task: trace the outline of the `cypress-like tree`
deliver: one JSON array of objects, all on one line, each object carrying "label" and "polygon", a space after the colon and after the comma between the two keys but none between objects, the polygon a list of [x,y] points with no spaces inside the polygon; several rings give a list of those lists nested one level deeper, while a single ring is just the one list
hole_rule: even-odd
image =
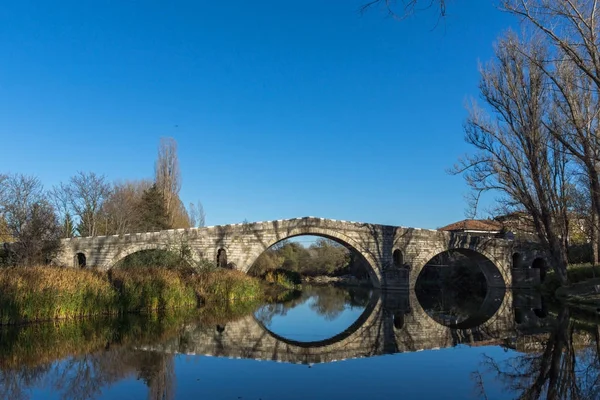
[{"label": "cypress-like tree", "polygon": [[153,184],[149,189],[145,190],[142,196],[140,207],[141,214],[140,227],[140,231],[152,231],[169,229],[169,215],[165,205],[164,199],[156,184]]}]

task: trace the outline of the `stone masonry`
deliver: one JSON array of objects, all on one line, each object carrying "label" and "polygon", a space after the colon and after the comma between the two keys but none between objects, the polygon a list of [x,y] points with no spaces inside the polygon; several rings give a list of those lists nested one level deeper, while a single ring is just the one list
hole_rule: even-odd
[{"label": "stone masonry", "polygon": [[[544,257],[531,243],[523,243],[495,237],[479,236],[416,228],[401,227],[309,217],[293,219],[217,226],[120,235],[63,239],[61,255],[55,260],[55,264],[74,267],[83,266],[107,270],[127,256],[136,252],[153,249],[176,250],[185,244],[190,250],[195,261],[203,258],[214,261],[226,260],[227,266],[247,273],[261,253],[273,245],[283,240],[302,235],[314,235],[332,239],[343,244],[358,254],[367,267],[371,280],[375,287],[392,289],[414,287],[420,272],[427,262],[438,254],[448,250],[457,250],[479,263],[490,287],[513,287],[513,276],[523,276],[515,273],[515,269],[528,269],[534,258]],[[519,254],[520,265],[512,267],[515,252]]]}]

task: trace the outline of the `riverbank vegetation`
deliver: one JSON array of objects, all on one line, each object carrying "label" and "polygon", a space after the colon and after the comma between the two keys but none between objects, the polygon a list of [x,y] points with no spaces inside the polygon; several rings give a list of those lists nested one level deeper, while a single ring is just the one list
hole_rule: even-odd
[{"label": "riverbank vegetation", "polygon": [[189,269],[146,268],[124,269],[116,269],[106,273],[97,271],[69,269],[46,267],[16,267],[0,269],[0,324],[16,324],[56,319],[72,319],[97,315],[160,312],[177,309],[196,308],[208,303],[225,303],[244,302],[262,298],[264,294],[263,286],[259,281],[240,272],[228,270],[208,271],[197,271]]}]

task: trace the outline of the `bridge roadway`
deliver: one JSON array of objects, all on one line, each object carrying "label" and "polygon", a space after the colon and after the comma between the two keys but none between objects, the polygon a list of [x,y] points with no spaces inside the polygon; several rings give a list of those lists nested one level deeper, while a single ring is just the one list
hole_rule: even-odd
[{"label": "bridge roadway", "polygon": [[[477,316],[449,327],[441,324],[428,315],[419,304],[414,292],[397,291],[374,295],[364,312],[352,326],[332,338],[313,342],[301,342],[287,339],[270,331],[255,316],[250,315],[222,326],[210,326],[191,324],[185,327],[178,336],[158,345],[143,346],[138,349],[173,354],[201,355],[306,364],[323,363],[388,354],[445,348],[463,344],[474,346],[498,343],[503,339],[515,336],[520,330],[544,323],[532,310],[541,308],[539,296],[531,295],[533,300],[523,301],[521,293],[514,296],[512,291],[492,290],[488,294]],[[514,319],[515,305],[519,307],[520,314],[526,318],[518,323]]]},{"label": "bridge roadway", "polygon": [[413,288],[422,269],[434,256],[449,250],[456,250],[478,263],[487,279],[488,286],[501,288],[518,286],[524,282],[520,277],[513,283],[513,277],[529,275],[515,271],[527,272],[536,259],[545,257],[533,243],[526,243],[490,236],[477,236],[426,229],[401,227],[309,217],[284,220],[218,226],[121,235],[63,239],[60,255],[52,262],[65,266],[93,267],[105,270],[112,268],[118,261],[133,253],[146,250],[157,249],[178,251],[183,245],[189,249],[194,260],[206,259],[215,261],[220,265],[248,272],[258,257],[267,249],[278,242],[300,235],[316,235],[334,240],[350,248],[365,266],[375,287],[395,289]]}]

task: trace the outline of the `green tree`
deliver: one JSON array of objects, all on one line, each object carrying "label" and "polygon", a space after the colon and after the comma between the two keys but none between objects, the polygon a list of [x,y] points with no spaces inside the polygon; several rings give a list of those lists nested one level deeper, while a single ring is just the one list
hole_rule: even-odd
[{"label": "green tree", "polygon": [[331,275],[336,271],[348,266],[350,259],[350,252],[343,246],[334,241],[320,237],[313,245],[311,245],[309,250],[312,250],[311,259],[307,267],[312,275]]},{"label": "green tree", "polygon": [[170,227],[169,222],[169,216],[161,193],[155,183],[151,187],[144,191],[141,201],[140,208],[140,212],[141,216],[140,221],[140,231],[155,231],[167,229]]},{"label": "green tree", "polygon": [[63,218],[62,227],[62,237],[66,238],[70,238],[74,236],[75,234],[75,225],[70,213],[68,211]]}]

